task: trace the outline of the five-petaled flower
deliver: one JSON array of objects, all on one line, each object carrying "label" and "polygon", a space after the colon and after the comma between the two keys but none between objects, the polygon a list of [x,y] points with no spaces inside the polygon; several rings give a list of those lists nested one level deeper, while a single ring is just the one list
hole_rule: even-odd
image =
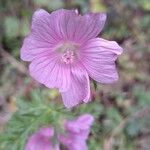
[{"label": "five-petaled flower", "polygon": [[62,9],[54,11],[50,14],[44,10],[40,9],[35,12],[33,16],[31,28],[31,32],[25,39],[23,45],[21,49],[21,59],[26,61],[30,61],[31,63],[29,67],[30,75],[35,79],[49,88],[58,88],[61,93],[64,104],[67,108],[72,107],[82,102],[86,102],[90,101],[90,87],[89,76],[98,82],[103,83],[110,83],[116,81],[118,77],[117,71],[115,65],[115,61],[117,58],[117,56],[121,54],[123,50],[115,41],[110,41],[100,38],[96,38],[102,29],[105,23],[106,18],[106,14],[102,13],[88,13],[84,15],[80,15],[77,11],[73,10],[68,10]]}]

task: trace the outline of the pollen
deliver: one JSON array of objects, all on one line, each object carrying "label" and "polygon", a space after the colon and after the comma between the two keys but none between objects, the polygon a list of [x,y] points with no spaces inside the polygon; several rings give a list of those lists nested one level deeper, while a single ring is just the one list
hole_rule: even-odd
[{"label": "pollen", "polygon": [[61,57],[61,61],[67,64],[69,64],[74,62],[75,55],[73,51],[68,51],[64,53]]},{"label": "pollen", "polygon": [[61,43],[56,49],[59,53],[61,57],[61,62],[63,62],[67,64],[70,64],[74,62],[77,57],[77,51],[79,47],[79,45],[75,43],[67,42],[63,42],[65,43]]}]

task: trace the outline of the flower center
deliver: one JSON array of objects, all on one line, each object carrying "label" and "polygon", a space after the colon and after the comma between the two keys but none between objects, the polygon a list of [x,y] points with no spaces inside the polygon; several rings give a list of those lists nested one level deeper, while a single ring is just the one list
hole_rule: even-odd
[{"label": "flower center", "polygon": [[77,57],[77,50],[79,47],[79,45],[75,43],[67,42],[61,44],[57,47],[57,51],[61,54],[61,61],[67,64],[70,64],[74,62],[74,61]]},{"label": "flower center", "polygon": [[61,61],[67,63],[65,64],[73,63],[75,55],[73,51],[69,50],[67,50],[61,57]]}]

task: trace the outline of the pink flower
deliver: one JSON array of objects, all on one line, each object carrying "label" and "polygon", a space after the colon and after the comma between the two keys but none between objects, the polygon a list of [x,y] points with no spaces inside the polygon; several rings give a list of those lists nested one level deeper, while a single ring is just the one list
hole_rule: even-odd
[{"label": "pink flower", "polygon": [[[94,120],[93,116],[89,114],[84,114],[77,118],[76,120],[66,121],[65,124],[64,129],[65,127],[65,135],[58,135],[58,140],[63,144],[64,144],[67,149],[68,150],[87,150],[87,146],[86,141],[90,132],[90,128]],[[52,128],[42,128],[37,131],[37,132],[30,136],[25,147],[25,150],[60,150],[60,149],[58,144],[54,145],[52,142],[52,138],[54,138],[54,129]]]},{"label": "pink flower", "polygon": [[29,138],[27,142],[27,144],[25,148],[25,150],[60,150],[59,147],[59,145],[52,145],[54,144],[50,141],[53,139],[51,139],[54,135],[54,130],[51,128],[41,128],[40,130],[35,133],[30,137]]},{"label": "pink flower", "polygon": [[90,131],[90,127],[92,124],[94,120],[93,116],[90,115],[90,114],[86,114],[81,116],[77,119],[72,121],[67,121],[65,126],[66,130],[66,135],[61,135],[59,138],[62,143],[67,147],[67,150],[85,150],[89,149],[87,147],[86,141],[88,137]]},{"label": "pink flower", "polygon": [[117,80],[118,76],[115,64],[115,60],[117,59],[117,56],[121,54],[123,50],[115,41],[110,41],[100,38],[96,38],[103,27],[106,19],[106,15],[102,13],[88,13],[84,15],[80,15],[74,10],[68,10],[62,9],[54,11],[50,14],[44,10],[40,9],[34,13],[32,21],[31,29],[31,33],[25,38],[23,45],[21,49],[21,59],[26,61],[30,61],[31,63],[29,67],[30,75],[35,79],[49,88],[58,88],[61,93],[64,104],[67,108],[72,107],[82,102],[86,102],[90,101],[90,89],[89,76],[95,80],[101,83],[111,83]]}]

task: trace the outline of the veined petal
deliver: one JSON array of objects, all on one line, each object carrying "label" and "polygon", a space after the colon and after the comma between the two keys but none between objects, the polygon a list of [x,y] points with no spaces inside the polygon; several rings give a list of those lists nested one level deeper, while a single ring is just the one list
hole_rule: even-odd
[{"label": "veined petal", "polygon": [[90,77],[99,82],[104,83],[110,83],[115,81],[118,80],[118,74],[116,68],[115,61],[117,58],[117,56],[121,54],[123,50],[117,43],[113,41],[109,41],[99,38],[94,38],[96,39],[89,40],[85,45],[80,51],[81,58],[84,65],[88,72]]},{"label": "veined petal", "polygon": [[62,40],[72,40],[73,35],[75,27],[75,20],[78,15],[77,14],[75,10],[70,10],[60,9],[58,10],[57,10],[53,12],[50,14],[51,18],[49,18],[53,21],[53,25],[52,22],[51,24],[53,27],[54,25],[55,31],[59,36]]},{"label": "veined petal", "polygon": [[43,56],[39,58],[32,61],[29,67],[30,73],[31,76],[35,79],[41,83],[42,83],[49,88],[57,88],[61,91],[67,91],[70,85],[70,68],[65,64],[60,63],[58,59],[56,54],[54,54],[50,56],[52,57],[44,56]]},{"label": "veined petal", "polygon": [[65,92],[61,92],[62,98],[65,106],[69,108],[70,108],[82,102],[88,102],[90,99],[90,87],[89,78],[87,74],[87,73],[83,67],[84,66],[82,66],[78,64],[74,64],[76,65],[72,66],[71,71],[70,86],[69,90]]},{"label": "veined petal", "polygon": [[[54,47],[60,42],[66,40],[73,41],[78,43],[82,43],[92,38],[95,38],[99,33],[102,29],[105,23],[106,18],[106,14],[102,13],[89,13],[82,16],[77,14],[75,10],[70,10],[60,9],[55,11],[50,14],[44,10],[40,9],[34,13],[32,20],[32,23],[30,36],[26,38],[23,45],[25,45],[22,49],[23,53],[25,51],[30,53],[30,49],[29,49],[28,45],[34,45],[34,43],[38,45],[38,42],[42,43],[41,47],[45,49],[49,47],[50,50]],[[38,51],[38,46],[31,47],[37,51]],[[26,58],[28,62],[32,59]],[[30,55],[29,53],[28,56]],[[22,57],[23,59],[23,54]]]},{"label": "veined petal", "polygon": [[34,38],[35,37],[31,34],[32,35],[27,36],[24,41],[23,44],[22,48],[21,49],[21,59],[25,61],[31,61],[37,57],[41,56],[42,55],[49,55],[55,50],[51,47],[53,47],[50,43],[40,40],[42,41],[40,41]]},{"label": "veined petal", "polygon": [[78,19],[76,19],[76,24],[75,22],[76,28],[74,36],[74,40],[80,43],[83,43],[88,40],[94,38],[100,33],[104,26],[106,19],[106,14],[104,13],[90,13],[86,14],[82,16],[78,16]]},{"label": "veined petal", "polygon": [[[52,18],[50,14],[46,11],[42,9],[40,9],[36,11],[33,15],[31,29],[32,32],[31,32],[34,36],[35,38],[49,43],[54,44],[60,41],[60,37],[59,36],[55,31],[55,27],[53,26],[54,20],[52,20]],[[57,20],[56,17],[55,20]]]},{"label": "veined petal", "polygon": [[21,49],[21,59],[27,61],[31,61],[36,57],[42,54],[43,53],[50,53],[55,50],[53,49],[60,40],[59,36],[55,33],[54,26],[53,28],[51,24],[52,20],[51,18],[50,20],[50,14],[44,10],[40,9],[41,10],[38,10],[34,13],[32,18],[31,33],[25,39],[23,43],[23,45]]},{"label": "veined petal", "polygon": [[105,23],[106,19],[106,14],[102,13],[89,13],[82,16],[77,14],[76,11],[77,10],[71,10],[59,9],[61,10],[57,10],[50,14],[51,17],[53,21],[53,26],[55,26],[55,30],[57,34],[59,34],[60,37],[66,40],[70,40],[75,42],[82,43],[92,38],[94,38],[99,34],[103,27]]}]

